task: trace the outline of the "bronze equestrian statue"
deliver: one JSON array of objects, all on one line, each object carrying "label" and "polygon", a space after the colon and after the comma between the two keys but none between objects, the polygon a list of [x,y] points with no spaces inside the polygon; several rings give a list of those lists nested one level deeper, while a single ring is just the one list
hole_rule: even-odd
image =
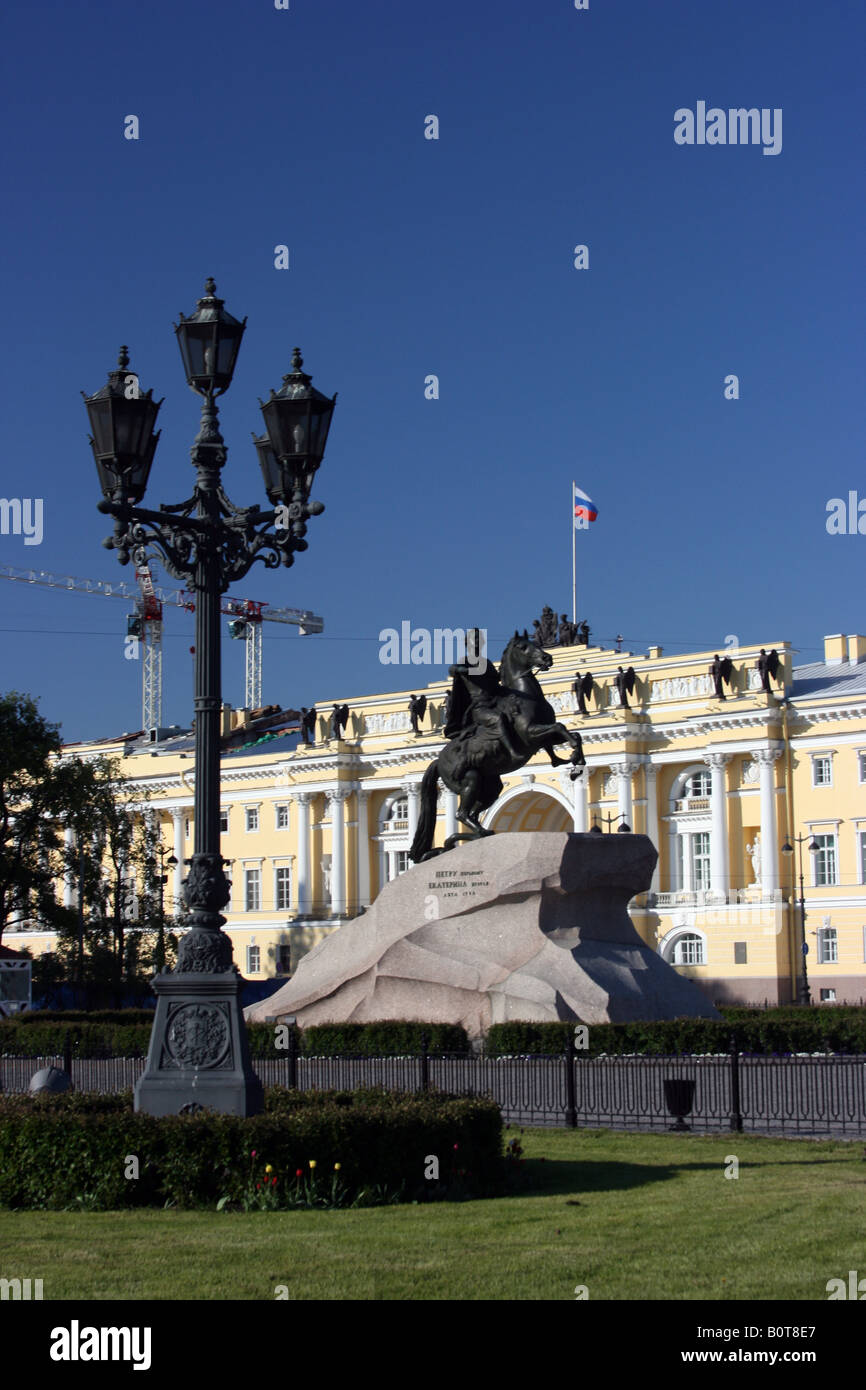
[{"label": "bronze equestrian statue", "polygon": [[[493,834],[482,826],[479,816],[495,802],[504,787],[500,774],[520,769],[537,751],[546,750],[553,767],[571,761],[573,779],[581,774],[586,763],[579,732],[566,729],[558,720],[532,671],[550,669],[554,659],[528,635],[515,633],[504,650],[499,670],[481,654],[479,631],[468,631],[466,660],[448,669],[453,681],[445,735],[450,741],[441,754],[429,765],[422,780],[418,824],[409,855],[415,864],[441,851],[432,849],[435,830],[438,779],[460,798],[456,817],[469,831],[448,837],[443,848],[450,849],[456,842]],[[568,745],[572,750],[570,760],[559,757],[554,750],[557,745]]]}]

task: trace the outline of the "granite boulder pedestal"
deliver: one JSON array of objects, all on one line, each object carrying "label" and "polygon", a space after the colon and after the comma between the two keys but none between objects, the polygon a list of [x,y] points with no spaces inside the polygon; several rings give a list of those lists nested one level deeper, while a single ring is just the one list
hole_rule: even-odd
[{"label": "granite boulder pedestal", "polygon": [[577,833],[503,833],[468,842],[415,866],[385,886],[368,912],[339,928],[302,958],[293,978],[280,991],[244,1011],[248,1022],[294,1016],[301,1027],[320,1023],[396,1019],[463,1024],[471,1038],[480,1036],[494,1022],[572,1020],[591,1023],[720,1016],[698,986],[678,973],[642,941],[629,916],[627,902],[649,888],[658,853],[646,835]]}]

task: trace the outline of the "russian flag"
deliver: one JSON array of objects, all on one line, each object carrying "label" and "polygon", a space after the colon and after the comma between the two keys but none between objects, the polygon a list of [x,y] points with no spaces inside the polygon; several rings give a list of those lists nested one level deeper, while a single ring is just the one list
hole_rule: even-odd
[{"label": "russian flag", "polygon": [[588,522],[593,522],[597,519],[598,511],[592,499],[573,483],[573,511],[575,527],[583,528]]}]

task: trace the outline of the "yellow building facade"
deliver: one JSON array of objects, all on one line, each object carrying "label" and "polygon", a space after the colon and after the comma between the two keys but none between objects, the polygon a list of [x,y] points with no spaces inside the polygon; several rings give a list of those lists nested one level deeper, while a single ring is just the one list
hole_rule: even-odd
[{"label": "yellow building facade", "polygon": [[[621,823],[650,836],[660,855],[651,891],[633,900],[629,911],[643,939],[718,1002],[783,1003],[803,996],[803,936],[812,1002],[866,1001],[866,637],[837,635],[825,639],[824,660],[797,666],[788,642],[766,642],[781,662],[769,693],[762,688],[757,645],[727,651],[734,665],[733,682],[719,701],[709,669],[714,652],[667,656],[656,646],[643,655],[584,647],[551,648],[552,667],[537,678],[562,723],[581,732],[588,768],[576,781],[542,755],[504,779],[503,792],[482,820],[495,831],[615,831]],[[341,739],[330,739],[327,720],[319,718],[314,747],[301,745],[297,733],[279,729],[251,745],[225,752],[222,762],[222,852],[231,864],[232,898],[225,914],[238,968],[251,980],[287,977],[310,946],[368,907],[386,881],[408,868],[423,772],[444,745],[442,727],[447,677],[420,686],[418,666],[406,666],[413,682],[401,693],[349,694],[318,702],[318,711],[346,703],[351,713]],[[166,888],[166,911],[179,904],[184,861],[192,852],[194,766],[191,736],[170,733],[152,744],[142,739],[66,746],[64,756],[115,755],[160,819],[164,843],[179,861]],[[456,797],[440,785],[436,845],[458,829]],[[9,945],[51,950],[52,935],[26,923],[5,937]],[[587,716],[580,715],[573,687],[577,670],[591,670],[595,684]],[[618,666],[635,669],[636,686],[624,709],[614,683]],[[419,735],[412,731],[408,705],[421,692],[429,702]],[[245,713],[225,711],[225,731],[243,738]],[[59,888],[73,904],[74,884]]]}]

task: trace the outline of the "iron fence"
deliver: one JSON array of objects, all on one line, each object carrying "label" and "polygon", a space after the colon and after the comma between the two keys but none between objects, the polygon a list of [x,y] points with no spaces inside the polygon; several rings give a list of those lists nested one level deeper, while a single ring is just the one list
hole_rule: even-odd
[{"label": "iron fence", "polygon": [[[434,1088],[453,1095],[488,1095],[500,1105],[505,1121],[516,1124],[654,1130],[685,1127],[697,1132],[739,1131],[833,1137],[866,1136],[866,1055],[773,1056],[742,1054],[733,1046],[728,1054],[585,1057],[571,1049],[563,1056],[501,1057],[423,1053],[408,1057],[335,1056],[310,1058],[290,1051],[278,1057],[254,1058],[254,1066],[264,1085],[278,1084],[308,1090],[378,1087],[413,1092]],[[68,1071],[75,1090],[107,1093],[132,1087],[144,1070],[145,1057],[80,1058],[68,1052],[65,1056],[43,1057],[0,1056],[0,1090],[25,1093],[35,1072],[50,1065]]]}]

